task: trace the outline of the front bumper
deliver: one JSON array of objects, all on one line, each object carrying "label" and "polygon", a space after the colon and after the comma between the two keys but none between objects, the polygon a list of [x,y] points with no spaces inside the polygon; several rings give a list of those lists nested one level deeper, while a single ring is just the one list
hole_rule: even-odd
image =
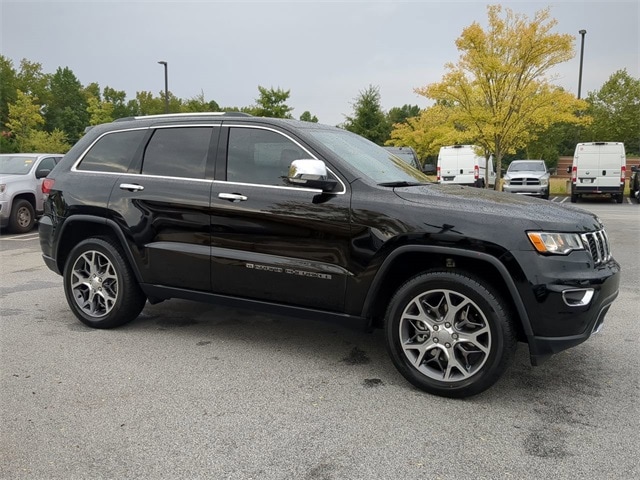
[{"label": "front bumper", "polygon": [[518,286],[526,310],[531,328],[527,335],[532,364],[537,365],[548,356],[577,345],[585,341],[602,327],[606,314],[618,294],[620,279],[620,265],[613,259],[596,266],[587,251],[576,251],[566,256],[543,256],[533,252],[514,252],[515,257],[528,275]]},{"label": "front bumper", "polygon": [[515,185],[503,184],[503,191],[511,193],[522,194],[526,195],[539,196],[545,196],[548,192],[548,186],[536,185],[532,186],[524,185]]}]

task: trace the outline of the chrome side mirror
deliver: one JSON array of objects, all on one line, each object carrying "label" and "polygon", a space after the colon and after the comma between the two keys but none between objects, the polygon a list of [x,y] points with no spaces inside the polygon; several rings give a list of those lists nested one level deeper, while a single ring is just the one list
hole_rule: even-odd
[{"label": "chrome side mirror", "polygon": [[330,179],[325,163],[321,160],[309,159],[302,159],[298,160],[294,160],[289,168],[288,181],[290,184],[308,188],[319,189],[325,192],[329,192],[333,190],[337,184],[336,180]]}]

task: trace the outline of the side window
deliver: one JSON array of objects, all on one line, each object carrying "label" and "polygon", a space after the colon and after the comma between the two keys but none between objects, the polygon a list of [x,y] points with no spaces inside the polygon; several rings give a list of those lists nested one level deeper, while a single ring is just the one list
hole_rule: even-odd
[{"label": "side window", "polygon": [[176,127],[174,128],[158,128],[154,133],[145,150],[142,167],[142,174],[164,176],[204,179],[208,153],[213,127]]},{"label": "side window", "polygon": [[126,172],[140,144],[146,133],[146,130],[133,130],[129,131],[116,132],[107,134],[101,138],[94,144],[81,161],[77,168],[79,170],[107,172]]},{"label": "side window", "polygon": [[285,179],[288,174],[289,167],[292,161],[310,157],[307,153],[286,137],[273,131],[253,128],[243,128],[230,128],[228,144],[227,171],[227,181],[267,185],[286,185]]}]

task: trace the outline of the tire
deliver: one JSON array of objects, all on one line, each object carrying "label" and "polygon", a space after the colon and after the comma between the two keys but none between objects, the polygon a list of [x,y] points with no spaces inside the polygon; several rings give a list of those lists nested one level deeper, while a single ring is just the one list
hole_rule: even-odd
[{"label": "tire", "polygon": [[578,195],[576,194],[571,194],[571,195],[570,199],[571,203],[577,203],[578,199]]},{"label": "tire", "polygon": [[121,326],[135,319],[141,313],[146,301],[146,297],[140,288],[130,267],[120,247],[110,238],[88,238],[73,248],[68,257],[63,272],[65,294],[70,308],[79,320],[90,327],[103,329]]},{"label": "tire", "polygon": [[548,200],[550,195],[548,189],[542,196],[541,198],[544,199]]},{"label": "tire", "polygon": [[620,204],[623,203],[623,194],[620,194],[615,197],[616,203]]},{"label": "tire", "polygon": [[416,387],[426,392],[440,396],[460,398],[477,394],[487,389],[497,381],[511,363],[517,343],[514,329],[509,317],[506,302],[482,280],[464,272],[434,270],[414,277],[401,286],[390,301],[385,317],[385,334],[387,349],[395,366],[404,377]]},{"label": "tire", "polygon": [[9,222],[9,230],[14,233],[26,233],[32,230],[35,224],[35,212],[33,206],[29,201],[23,199],[14,200],[12,207]]}]

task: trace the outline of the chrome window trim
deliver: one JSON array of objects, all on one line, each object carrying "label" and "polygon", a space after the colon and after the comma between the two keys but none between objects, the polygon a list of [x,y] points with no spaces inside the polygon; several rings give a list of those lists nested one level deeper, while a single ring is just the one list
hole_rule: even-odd
[{"label": "chrome window trim", "polygon": [[[219,180],[214,180],[215,184],[229,185],[233,185],[249,187],[255,187],[276,189],[280,189],[296,191],[300,191],[321,194],[324,192],[319,189],[313,189],[301,187],[294,187],[274,185],[260,184],[255,184],[243,182],[234,182]],[[334,193],[329,192],[325,193],[332,194]]]},{"label": "chrome window trim", "polygon": [[[71,168],[70,171],[74,173],[108,175],[123,175],[134,176],[137,178],[158,178],[170,180],[188,180],[200,182],[209,182],[223,184],[268,188],[276,188],[289,190],[319,193],[324,193],[319,189],[313,189],[291,186],[283,186],[241,182],[234,182],[222,180],[206,179],[200,179],[188,177],[180,177],[151,175],[139,173],[125,172],[106,172],[98,170],[79,170],[77,167],[84,158],[88,152],[98,141],[107,135],[132,131],[166,128],[212,127],[222,127],[222,123],[198,123],[196,124],[158,125],[126,128],[107,131],[98,136],[81,154]],[[271,127],[256,125],[228,124],[225,122],[224,127],[245,128],[249,128],[267,130],[283,136],[296,145],[313,159],[320,160],[297,141],[287,134]],[[332,195],[343,195],[347,193],[347,189],[345,183],[332,169],[327,166],[327,171],[331,173],[337,180],[340,184],[342,188],[340,192],[323,192]],[[150,118],[148,116],[140,118]],[[164,115],[157,115],[160,117]]]},{"label": "chrome window trim", "polygon": [[[190,177],[183,177],[171,176],[157,175],[141,174],[126,172],[118,174],[122,176],[127,176],[136,178],[157,179],[171,180],[192,181],[197,182],[214,183],[213,179],[202,179]],[[102,172],[94,172],[97,173],[104,173]]]},{"label": "chrome window trim", "polygon": [[[301,149],[307,153],[311,159],[320,160],[301,144],[286,133],[283,132],[274,128],[260,125],[247,125],[241,124],[225,123],[223,126],[231,128],[245,128],[258,129],[270,131],[283,136],[299,147]],[[218,180],[218,182],[222,182],[232,184],[251,186],[255,186],[279,188],[310,191],[324,193],[319,189],[302,189],[298,187],[276,186],[278,185],[255,184],[243,182],[235,182]],[[341,192],[323,192],[332,195],[343,195],[347,193],[346,185],[336,173],[327,166],[327,171],[331,173],[338,181],[342,187]]]},{"label": "chrome window trim", "polygon": [[84,158],[88,152],[88,151],[92,149],[95,144],[104,137],[111,134],[118,133],[141,130],[149,130],[150,127],[135,127],[129,128],[115,130],[111,130],[103,133],[96,138],[81,154],[71,167],[70,172],[79,172],[81,173],[88,172],[104,174],[117,174],[121,176],[122,172],[104,172],[97,170],[80,170],[77,168]]},{"label": "chrome window trim", "polygon": [[[123,174],[123,172],[104,172],[97,170],[79,170],[77,167],[84,158],[90,149],[101,139],[106,136],[111,134],[142,130],[149,130],[163,128],[178,128],[201,127],[221,127],[221,123],[205,123],[201,124],[189,124],[167,125],[157,125],[142,127],[134,127],[108,131],[101,134],[85,149],[70,169],[73,172],[109,173]],[[140,117],[144,119],[149,117]],[[175,177],[178,178],[186,178],[184,177]]]}]

